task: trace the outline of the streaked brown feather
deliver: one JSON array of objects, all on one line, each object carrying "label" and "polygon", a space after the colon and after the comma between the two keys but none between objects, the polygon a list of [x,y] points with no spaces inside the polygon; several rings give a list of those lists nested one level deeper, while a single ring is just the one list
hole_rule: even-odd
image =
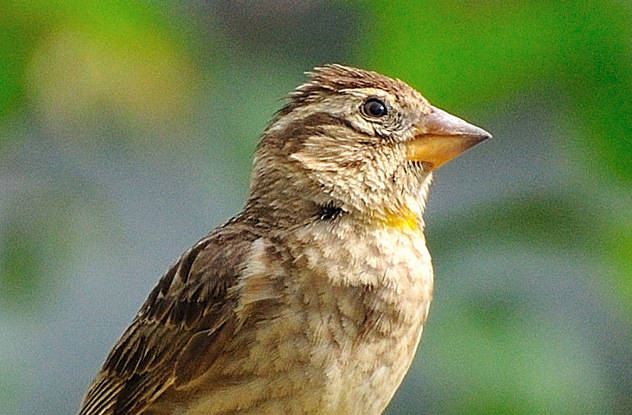
[{"label": "streaked brown feather", "polygon": [[228,288],[234,285],[239,275],[251,242],[257,237],[243,223],[232,222],[222,228],[217,229],[186,252],[172,265],[152,291],[132,323],[114,347],[85,396],[80,410],[79,415],[138,414],[172,385],[184,385],[206,372],[236,328],[234,310],[235,298],[231,298]]}]

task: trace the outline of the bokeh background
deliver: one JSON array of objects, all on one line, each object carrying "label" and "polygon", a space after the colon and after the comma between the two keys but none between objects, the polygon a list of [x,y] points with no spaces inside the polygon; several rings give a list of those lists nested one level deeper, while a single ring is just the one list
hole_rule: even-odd
[{"label": "bokeh background", "polygon": [[408,81],[437,105],[491,131],[495,137],[438,171],[427,211],[427,234],[436,269],[435,297],[420,351],[388,414],[598,414],[632,413],[632,5],[628,0],[536,1],[329,2],[267,1],[150,1],[78,0],[61,2],[0,0],[0,414],[68,414],[76,410],[80,397],[107,353],[168,265],[192,243],[240,209],[247,192],[251,159],[258,136],[287,93],[304,79],[302,72],[322,63],[339,62],[376,70]]}]

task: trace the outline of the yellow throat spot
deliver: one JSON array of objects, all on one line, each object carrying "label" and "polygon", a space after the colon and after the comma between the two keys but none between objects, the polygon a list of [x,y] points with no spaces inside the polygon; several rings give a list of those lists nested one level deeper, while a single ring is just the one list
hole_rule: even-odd
[{"label": "yellow throat spot", "polygon": [[377,219],[380,223],[387,227],[395,228],[399,230],[418,231],[419,229],[419,222],[416,215],[408,208],[403,208],[398,211],[393,212],[391,211],[386,212],[385,214]]}]

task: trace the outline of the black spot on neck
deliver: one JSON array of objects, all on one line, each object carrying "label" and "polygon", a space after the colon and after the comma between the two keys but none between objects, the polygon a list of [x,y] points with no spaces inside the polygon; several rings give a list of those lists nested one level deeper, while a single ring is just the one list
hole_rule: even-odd
[{"label": "black spot on neck", "polygon": [[318,216],[319,220],[327,220],[327,221],[335,219],[343,213],[343,210],[339,207],[335,205],[332,201],[331,201],[324,205],[320,205],[318,211]]}]

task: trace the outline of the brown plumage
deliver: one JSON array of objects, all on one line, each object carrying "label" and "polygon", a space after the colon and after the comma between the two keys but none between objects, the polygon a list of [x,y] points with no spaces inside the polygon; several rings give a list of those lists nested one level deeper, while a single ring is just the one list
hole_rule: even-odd
[{"label": "brown plumage", "polygon": [[315,69],[308,81],[291,93],[289,103],[278,112],[265,131],[256,152],[250,194],[242,213],[195,244],[166,272],[106,360],[86,394],[79,413],[83,415],[110,414],[347,413],[360,414],[381,413],[390,400],[412,361],[426,318],[432,291],[432,269],[424,238],[422,213],[433,170],[490,134],[431,106],[420,94],[402,82],[371,72],[335,64]]}]

